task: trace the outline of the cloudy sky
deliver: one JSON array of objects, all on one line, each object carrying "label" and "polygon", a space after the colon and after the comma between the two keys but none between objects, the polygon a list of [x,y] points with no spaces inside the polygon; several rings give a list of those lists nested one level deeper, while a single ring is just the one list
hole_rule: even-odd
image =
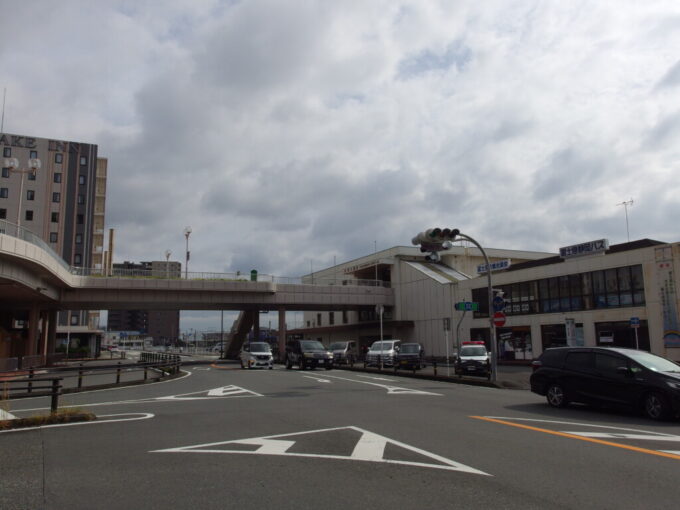
[{"label": "cloudy sky", "polygon": [[613,244],[627,240],[624,201],[635,200],[628,209],[630,237],[678,241],[680,154],[680,5],[679,1],[544,1],[250,0],[0,1],[0,86],[7,89],[4,132],[94,143],[109,161],[107,228],[116,228],[116,260],[162,260],[166,249],[183,262],[185,225],[192,226],[190,270],[224,272],[257,270],[273,275],[296,276],[381,249],[408,244],[416,232],[432,226],[458,227],[485,246],[557,252],[558,247],[605,237]]}]

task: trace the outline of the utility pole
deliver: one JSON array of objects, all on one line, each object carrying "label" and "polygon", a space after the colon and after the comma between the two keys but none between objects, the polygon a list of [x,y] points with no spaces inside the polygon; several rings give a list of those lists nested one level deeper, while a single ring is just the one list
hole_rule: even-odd
[{"label": "utility pole", "polygon": [[628,215],[627,211],[628,207],[633,205],[633,200],[632,198],[628,201],[624,201],[618,204],[615,204],[618,206],[622,205],[624,206],[626,221],[627,241],[630,242],[629,228]]}]

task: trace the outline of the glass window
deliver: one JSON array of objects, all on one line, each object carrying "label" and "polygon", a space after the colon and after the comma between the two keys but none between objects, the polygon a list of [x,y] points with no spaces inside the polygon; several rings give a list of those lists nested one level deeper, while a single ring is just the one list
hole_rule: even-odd
[{"label": "glass window", "polygon": [[6,219],[7,211],[5,208],[0,208],[0,219]]},{"label": "glass window", "polygon": [[58,242],[58,233],[56,232],[50,232],[50,241],[51,243],[55,243]]},{"label": "glass window", "polygon": [[74,264],[76,265],[80,265],[82,262],[82,258],[81,254],[75,254],[74,257]]},{"label": "glass window", "polygon": [[82,244],[82,234],[76,234],[75,239],[75,243],[78,244]]},{"label": "glass window", "polygon": [[71,314],[70,319],[70,324],[73,325],[78,325],[79,323],[79,317],[77,313],[75,314]]},{"label": "glass window", "polygon": [[58,223],[59,219],[59,213],[57,212],[52,212],[51,215],[51,222],[56,223]]},{"label": "glass window", "polygon": [[644,290],[643,278],[642,267],[641,265],[631,266],[631,278],[632,288],[635,290]]},{"label": "glass window", "polygon": [[53,192],[52,197],[52,202],[57,203],[61,202],[60,201],[60,193],[58,192]]},{"label": "glass window", "polygon": [[79,204],[83,204],[85,203],[85,199],[84,195],[80,194],[79,194],[77,198],[77,203]]},{"label": "glass window", "polygon": [[0,198],[8,198],[9,193],[7,192],[9,191],[8,188],[0,188]]},{"label": "glass window", "polygon": [[617,273],[619,289],[621,291],[627,291],[631,289],[631,275],[629,267],[617,268]]},{"label": "glass window", "polygon": [[628,361],[624,358],[604,353],[595,353],[595,367],[597,371],[606,376],[614,376],[618,374],[618,368],[623,367],[627,368],[629,365]]},{"label": "glass window", "polygon": [[55,163],[60,164],[63,162],[63,154],[59,153],[58,153],[56,154],[55,155]]},{"label": "glass window", "polygon": [[54,173],[53,180],[54,183],[61,183],[62,181],[62,174],[57,172],[58,173]]},{"label": "glass window", "polygon": [[3,157],[11,157],[11,148],[9,147],[4,147],[3,152]]},{"label": "glass window", "polygon": [[594,364],[594,357],[591,352],[581,352],[578,351],[574,352],[569,352],[565,359],[565,368],[577,371],[592,371]]},{"label": "glass window", "polygon": [[83,224],[84,220],[84,215],[82,214],[77,214],[77,224]]},{"label": "glass window", "polygon": [[30,159],[37,159],[38,157],[38,152],[34,150],[31,150],[30,153]]},{"label": "glass window", "polygon": [[33,190],[27,190],[26,200],[33,201],[35,197],[35,191]]},{"label": "glass window", "polygon": [[82,185],[86,184],[86,176],[84,175],[79,175],[79,184]]},{"label": "glass window", "polygon": [[605,272],[606,289],[607,293],[618,292],[618,288],[617,271],[616,269],[607,269]]},{"label": "glass window", "polygon": [[322,316],[319,312],[317,315],[317,326],[321,326],[322,324]]},{"label": "glass window", "polygon": [[595,294],[600,294],[605,292],[605,285],[604,272],[600,271],[591,272],[593,287]]},{"label": "glass window", "polygon": [[26,210],[25,213],[25,220],[28,221],[32,221],[33,219],[33,211],[31,210]]},{"label": "glass window", "polygon": [[334,312],[330,312],[329,315],[329,325],[334,325]]},{"label": "glass window", "polygon": [[342,320],[343,324],[346,324],[348,321],[348,316],[347,311],[343,310],[342,313]]},{"label": "glass window", "polygon": [[2,168],[2,172],[1,174],[3,178],[9,178],[10,174],[9,168],[8,167],[4,167]]},{"label": "glass window", "polygon": [[85,156],[81,156],[80,159],[80,165],[87,165],[87,157]]}]

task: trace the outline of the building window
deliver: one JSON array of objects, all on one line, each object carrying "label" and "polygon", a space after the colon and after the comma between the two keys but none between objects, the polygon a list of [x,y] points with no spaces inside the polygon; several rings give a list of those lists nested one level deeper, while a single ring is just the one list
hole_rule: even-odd
[{"label": "building window", "polygon": [[85,185],[86,183],[86,176],[84,175],[79,175],[79,184],[81,185]]},{"label": "building window", "polygon": [[54,172],[53,181],[55,183],[61,183],[62,181],[62,174],[58,172],[56,172],[55,174]]},{"label": "building window", "polygon": [[329,325],[334,325],[334,312],[330,312],[329,315]]},{"label": "building window", "polygon": [[77,198],[77,203],[79,204],[83,204],[85,203],[85,199],[84,195],[80,194],[79,194]]},{"label": "building window", "polygon": [[87,165],[87,157],[85,156],[81,156],[80,159],[80,165]]},{"label": "building window", "polygon": [[33,219],[33,211],[31,210],[26,210],[25,213],[25,220],[28,221],[32,221]]},{"label": "building window", "polygon": [[74,264],[76,265],[80,265],[82,262],[82,258],[81,254],[75,254],[74,257]]},{"label": "building window", "polygon": [[35,191],[33,190],[27,190],[27,192],[26,199],[29,201],[33,201],[35,198]]},{"label": "building window", "polygon": [[55,203],[59,203],[60,201],[60,193],[58,192],[53,192],[52,197],[52,202]]},{"label": "building window", "polygon": [[3,152],[3,157],[11,157],[11,148],[9,147],[4,147]]},{"label": "building window", "polygon": [[63,154],[59,153],[58,153],[56,154],[55,155],[55,163],[59,164],[63,163]]},{"label": "building window", "polygon": [[9,192],[8,188],[0,188],[0,198],[8,198],[9,194]]},{"label": "building window", "polygon": [[8,167],[4,167],[2,168],[2,172],[1,174],[3,178],[9,178],[10,174],[10,171]]},{"label": "building window", "polygon": [[75,239],[75,243],[78,244],[82,244],[82,234],[76,234]]},{"label": "building window", "polygon": [[79,323],[79,317],[77,313],[70,315],[70,324],[73,325],[78,325]]},{"label": "building window", "polygon": [[0,208],[0,219],[6,219],[7,214],[7,210],[4,208]]},{"label": "building window", "polygon": [[49,238],[51,243],[57,243],[58,241],[58,233],[56,232],[50,232],[50,234]]},{"label": "building window", "polygon": [[321,326],[322,324],[322,316],[319,312],[317,315],[317,326]]},{"label": "building window", "polygon": [[38,152],[34,150],[31,150],[30,153],[30,159],[37,159],[38,157]]},{"label": "building window", "polygon": [[342,313],[342,320],[343,324],[347,324],[348,322],[348,315],[346,310],[343,310]]},{"label": "building window", "polygon": [[77,224],[83,224],[84,222],[84,215],[82,214],[77,214]]},{"label": "building window", "polygon": [[51,215],[51,222],[56,223],[58,223],[59,219],[59,213],[57,212],[52,212]]}]

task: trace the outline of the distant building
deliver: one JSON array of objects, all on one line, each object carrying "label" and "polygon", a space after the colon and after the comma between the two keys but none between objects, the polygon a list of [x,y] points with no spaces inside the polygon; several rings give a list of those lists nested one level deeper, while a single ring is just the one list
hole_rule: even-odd
[{"label": "distant building", "polygon": [[[154,345],[163,345],[175,342],[179,335],[179,311],[173,310],[108,310],[107,331],[128,331],[132,330],[141,332],[153,338]],[[156,276],[160,278],[181,278],[181,263],[172,261],[154,261],[137,263],[125,261],[126,262],[113,264],[113,274],[124,276]]]}]

